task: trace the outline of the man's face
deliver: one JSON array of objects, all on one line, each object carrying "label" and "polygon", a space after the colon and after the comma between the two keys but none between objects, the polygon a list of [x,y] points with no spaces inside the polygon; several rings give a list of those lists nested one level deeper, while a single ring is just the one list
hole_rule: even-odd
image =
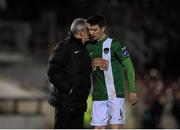
[{"label": "man's face", "polygon": [[83,43],[89,40],[89,32],[87,27],[86,29],[84,29],[80,31],[79,32],[78,34],[80,38],[81,38]]},{"label": "man's face", "polygon": [[93,40],[98,40],[103,36],[105,29],[105,27],[101,27],[98,25],[92,25],[88,24],[89,31],[90,35],[91,36]]},{"label": "man's face", "polygon": [[89,33],[88,28],[83,30],[82,29],[81,35],[82,41],[85,42],[89,40]]}]

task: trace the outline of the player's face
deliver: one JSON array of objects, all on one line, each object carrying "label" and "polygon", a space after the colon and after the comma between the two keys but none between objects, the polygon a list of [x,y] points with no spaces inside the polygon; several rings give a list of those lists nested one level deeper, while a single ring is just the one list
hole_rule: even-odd
[{"label": "player's face", "polygon": [[89,25],[91,24],[88,25],[90,36],[91,36],[93,40],[97,40],[101,39],[102,35],[103,36],[105,29],[105,27],[101,27],[98,25]]}]

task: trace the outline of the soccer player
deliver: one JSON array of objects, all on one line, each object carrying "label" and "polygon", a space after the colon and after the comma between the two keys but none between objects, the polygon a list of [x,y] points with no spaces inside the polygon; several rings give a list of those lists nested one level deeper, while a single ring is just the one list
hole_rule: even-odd
[{"label": "soccer player", "polygon": [[126,77],[127,75],[128,86],[129,100],[132,105],[136,104],[138,100],[136,93],[135,86],[135,71],[128,52],[126,48],[122,42],[118,40],[110,38],[105,33],[105,20],[103,16],[99,15],[95,15],[87,18],[87,21],[89,28],[90,35],[94,42],[90,42],[86,47],[88,51],[90,57],[92,61],[92,66],[93,70],[92,74],[93,88],[93,92],[92,96],[93,96],[92,110],[91,117],[92,115],[91,125],[96,129],[105,129],[109,122],[111,128],[114,129],[124,128],[125,120],[125,91],[124,93]]}]

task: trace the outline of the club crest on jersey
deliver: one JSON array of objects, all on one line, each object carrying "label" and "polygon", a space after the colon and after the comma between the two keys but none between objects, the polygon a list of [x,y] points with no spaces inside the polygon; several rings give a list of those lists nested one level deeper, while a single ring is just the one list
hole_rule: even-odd
[{"label": "club crest on jersey", "polygon": [[108,54],[109,52],[109,48],[104,48],[104,54]]},{"label": "club crest on jersey", "polygon": [[122,51],[122,55],[125,56],[129,56],[129,54],[125,46],[124,48],[123,46]]}]

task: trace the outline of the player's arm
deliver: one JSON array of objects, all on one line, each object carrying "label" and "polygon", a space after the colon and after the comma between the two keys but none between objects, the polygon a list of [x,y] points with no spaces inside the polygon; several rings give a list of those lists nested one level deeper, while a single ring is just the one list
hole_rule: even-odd
[{"label": "player's arm", "polygon": [[135,105],[138,101],[137,95],[136,95],[135,80],[135,73],[133,65],[130,58],[128,58],[123,61],[122,62],[123,65],[126,71],[127,78],[128,84],[129,100],[132,105]]},{"label": "player's arm", "polygon": [[131,93],[135,93],[136,92],[135,83],[135,71],[132,63],[130,58],[126,58],[126,59],[122,61],[123,66],[124,66],[127,78],[128,86],[128,92]]},{"label": "player's arm", "polygon": [[128,85],[129,99],[130,103],[133,105],[137,103],[138,99],[136,94],[135,79],[135,72],[134,67],[131,60],[128,52],[126,48],[122,42],[118,41],[116,41],[115,45],[114,43],[115,48],[115,52],[118,58],[125,69],[126,74],[127,78]]}]

